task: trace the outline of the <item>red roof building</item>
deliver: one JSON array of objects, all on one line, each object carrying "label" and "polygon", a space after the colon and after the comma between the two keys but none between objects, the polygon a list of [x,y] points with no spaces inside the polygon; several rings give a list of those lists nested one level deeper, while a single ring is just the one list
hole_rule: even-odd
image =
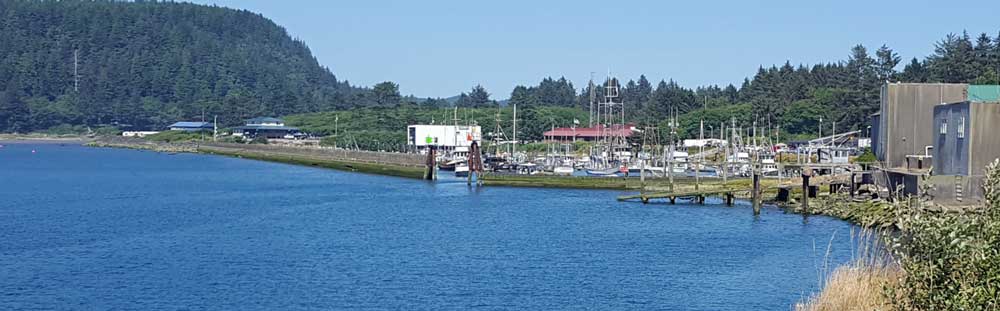
[{"label": "red roof building", "polygon": [[546,140],[551,141],[570,142],[578,140],[589,141],[595,141],[605,137],[616,137],[620,135],[629,138],[635,133],[635,124],[626,124],[623,126],[619,124],[615,124],[608,127],[602,125],[598,125],[594,127],[584,128],[579,128],[563,127],[544,132],[542,137]]}]

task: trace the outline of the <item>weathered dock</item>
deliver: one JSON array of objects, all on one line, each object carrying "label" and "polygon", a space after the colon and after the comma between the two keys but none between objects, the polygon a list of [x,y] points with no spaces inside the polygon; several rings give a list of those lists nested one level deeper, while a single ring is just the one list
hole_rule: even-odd
[{"label": "weathered dock", "polygon": [[675,204],[677,198],[689,198],[698,203],[704,203],[706,197],[722,197],[727,205],[732,205],[737,197],[750,198],[752,190],[747,189],[723,188],[721,189],[706,189],[675,191],[643,193],[631,195],[624,195],[617,198],[620,201],[640,200],[644,203],[648,203],[654,199],[669,199],[670,204]]}]

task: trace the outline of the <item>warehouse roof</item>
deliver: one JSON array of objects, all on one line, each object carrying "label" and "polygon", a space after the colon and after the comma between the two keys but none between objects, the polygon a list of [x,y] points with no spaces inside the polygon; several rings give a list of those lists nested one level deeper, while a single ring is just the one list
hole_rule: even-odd
[{"label": "warehouse roof", "polygon": [[214,127],[212,123],[206,122],[193,122],[181,121],[170,125],[169,128],[212,128]]}]

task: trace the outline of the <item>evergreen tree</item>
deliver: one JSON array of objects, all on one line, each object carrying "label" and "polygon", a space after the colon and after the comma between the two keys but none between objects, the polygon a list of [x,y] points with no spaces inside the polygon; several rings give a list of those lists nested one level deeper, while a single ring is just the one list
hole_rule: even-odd
[{"label": "evergreen tree", "polygon": [[402,98],[400,94],[398,85],[392,82],[387,81],[375,85],[372,90],[372,95],[376,105],[382,107],[395,105],[401,102]]},{"label": "evergreen tree", "polygon": [[900,80],[903,82],[919,83],[928,82],[930,78],[930,73],[926,67],[925,63],[920,61],[916,58],[913,58],[910,63],[906,65],[903,71],[900,75]]},{"label": "evergreen tree", "polygon": [[896,81],[897,73],[895,69],[902,59],[896,53],[886,45],[882,45],[876,52],[877,61],[876,62],[876,74],[880,82],[881,81],[890,81],[888,82]]},{"label": "evergreen tree", "polygon": [[521,85],[515,87],[511,94],[508,104],[511,105],[517,105],[519,108],[524,109],[537,106],[539,105],[539,101],[535,96],[534,91],[530,88]]}]

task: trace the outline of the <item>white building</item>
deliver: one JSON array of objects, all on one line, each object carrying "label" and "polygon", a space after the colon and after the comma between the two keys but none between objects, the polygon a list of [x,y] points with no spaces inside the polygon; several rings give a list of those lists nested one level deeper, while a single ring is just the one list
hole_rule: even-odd
[{"label": "white building", "polygon": [[122,131],[122,136],[127,137],[144,137],[148,135],[152,135],[160,133],[159,131],[124,131],[123,133]]},{"label": "white building", "polygon": [[407,145],[418,150],[423,150],[433,145],[444,150],[454,150],[458,147],[470,147],[473,141],[481,145],[482,134],[480,126],[446,125],[409,125],[407,131]]},{"label": "white building", "polygon": [[707,147],[714,146],[721,147],[726,145],[728,143],[724,140],[720,139],[708,138],[710,139],[685,139],[683,142],[683,146],[688,148],[695,147]]}]

